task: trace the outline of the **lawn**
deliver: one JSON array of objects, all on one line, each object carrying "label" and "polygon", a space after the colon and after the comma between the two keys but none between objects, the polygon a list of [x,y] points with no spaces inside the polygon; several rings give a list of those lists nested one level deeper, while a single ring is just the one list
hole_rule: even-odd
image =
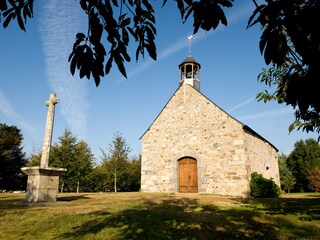
[{"label": "lawn", "polygon": [[58,195],[58,202],[54,204],[27,204],[24,200],[24,194],[18,194],[2,193],[0,197],[0,239],[140,239],[265,239],[320,239],[320,194],[295,194],[285,195],[278,199],[248,199],[221,197],[211,195],[189,194],[132,193],[62,194]]}]

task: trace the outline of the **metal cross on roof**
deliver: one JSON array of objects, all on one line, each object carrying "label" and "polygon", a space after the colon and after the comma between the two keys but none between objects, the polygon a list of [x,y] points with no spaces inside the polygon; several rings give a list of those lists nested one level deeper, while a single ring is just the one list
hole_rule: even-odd
[{"label": "metal cross on roof", "polygon": [[189,47],[189,54],[191,54],[191,40],[192,40],[194,36],[193,35],[189,35],[188,37]]}]

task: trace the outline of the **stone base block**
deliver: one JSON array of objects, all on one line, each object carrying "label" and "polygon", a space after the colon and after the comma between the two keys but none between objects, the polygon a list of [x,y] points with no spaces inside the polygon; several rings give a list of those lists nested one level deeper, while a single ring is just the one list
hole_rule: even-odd
[{"label": "stone base block", "polygon": [[30,167],[25,167],[20,169],[28,175],[27,189],[26,196],[26,200],[29,202],[55,202],[57,199],[57,194],[59,190],[59,175],[68,170],[61,168],[52,168]]}]

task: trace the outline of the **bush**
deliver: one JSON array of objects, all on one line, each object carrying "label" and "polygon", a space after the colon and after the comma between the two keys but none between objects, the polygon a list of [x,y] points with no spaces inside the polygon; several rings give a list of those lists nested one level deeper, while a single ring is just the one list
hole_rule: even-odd
[{"label": "bush", "polygon": [[273,180],[264,178],[262,174],[258,174],[257,172],[253,172],[251,175],[250,188],[250,193],[251,197],[260,198],[276,198],[280,195],[281,191],[279,187]]}]

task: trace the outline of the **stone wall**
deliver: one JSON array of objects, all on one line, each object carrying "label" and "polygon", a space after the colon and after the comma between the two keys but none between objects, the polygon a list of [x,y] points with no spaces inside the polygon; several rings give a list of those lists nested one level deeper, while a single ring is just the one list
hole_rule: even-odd
[{"label": "stone wall", "polygon": [[142,157],[141,190],[153,192],[178,192],[178,160],[183,157],[192,157],[197,160],[198,174],[198,192],[203,193],[237,196],[248,196],[249,190],[250,172],[255,171],[261,172],[268,166],[270,171],[262,172],[276,178],[277,165],[274,164],[276,153],[275,149],[260,139],[244,131],[244,126],[221,109],[203,95],[190,86],[184,83],[176,92],[149,128],[142,137]]},{"label": "stone wall", "polygon": [[280,181],[278,161],[278,157],[277,150],[271,145],[266,141],[260,138],[260,137],[249,131],[245,131],[246,143],[246,151],[248,156],[249,170],[249,175],[250,177],[252,172],[257,172],[262,174],[266,178],[274,180],[276,184],[280,186]]}]

